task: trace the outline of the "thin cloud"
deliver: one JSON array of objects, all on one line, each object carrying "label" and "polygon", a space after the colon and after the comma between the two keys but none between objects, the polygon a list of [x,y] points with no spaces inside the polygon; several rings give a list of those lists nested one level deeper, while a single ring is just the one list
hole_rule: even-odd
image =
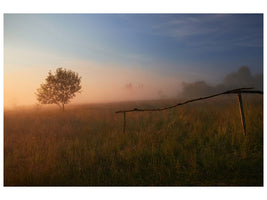
[{"label": "thin cloud", "polygon": [[258,47],[262,47],[262,37],[259,36],[262,34],[260,29],[252,28],[247,26],[251,24],[238,16],[225,14],[221,14],[219,15],[180,15],[174,16],[168,21],[157,25],[153,27],[155,33],[164,36],[170,37],[190,47],[213,46],[211,47],[230,46],[243,46]]}]

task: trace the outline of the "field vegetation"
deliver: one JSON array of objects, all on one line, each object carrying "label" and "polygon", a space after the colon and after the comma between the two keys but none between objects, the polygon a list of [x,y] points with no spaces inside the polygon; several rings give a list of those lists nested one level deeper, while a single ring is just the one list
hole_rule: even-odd
[{"label": "field vegetation", "polygon": [[263,106],[262,95],[244,95],[243,99],[247,130],[247,136],[243,136],[238,104],[236,95],[230,95],[184,105],[174,109],[160,112],[135,112],[126,114],[126,131],[123,135],[123,114],[115,114],[115,111],[134,107],[145,108],[166,106],[177,102],[177,100],[147,101],[106,104],[96,104],[68,106],[64,112],[57,109],[44,108],[4,110],[4,186],[11,186],[242,186],[263,186]]}]

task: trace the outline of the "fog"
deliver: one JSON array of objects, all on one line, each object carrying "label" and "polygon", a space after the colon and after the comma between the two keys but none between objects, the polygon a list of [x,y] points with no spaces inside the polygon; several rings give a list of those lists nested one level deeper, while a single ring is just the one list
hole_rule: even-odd
[{"label": "fog", "polygon": [[252,75],[250,69],[246,66],[241,66],[237,71],[233,72],[230,73],[226,75],[221,83],[214,86],[208,84],[204,81],[198,81],[190,83],[188,82],[183,82],[182,85],[182,92],[178,95],[181,97],[200,97],[206,95],[210,95],[218,92],[222,92],[226,90],[238,88],[243,87],[251,87],[255,89],[262,90],[263,88],[263,74],[260,74]]},{"label": "fog", "polygon": [[[161,73],[154,73],[150,71],[141,70],[141,69],[133,71],[120,68],[115,68],[106,69],[98,67],[92,68],[89,72],[87,67],[76,71],[82,76],[82,90],[81,94],[77,94],[75,98],[71,100],[71,104],[105,103],[111,102],[166,99],[173,98],[177,99],[182,98],[200,97],[231,89],[242,87],[251,87],[262,90],[263,88],[263,74],[257,74],[253,75],[248,67],[244,66],[237,70],[226,75],[219,84],[215,85],[208,84],[205,80],[191,82],[175,75],[171,76],[165,76]],[[46,72],[38,72],[38,76],[30,73],[11,74],[5,73],[4,80],[5,80],[4,89],[4,108],[12,108],[27,105],[36,105],[38,103],[34,94],[46,76]]]},{"label": "fog", "polygon": [[[181,87],[181,81],[179,77],[175,76],[171,76],[148,69],[146,69],[135,67],[134,69],[116,65],[102,65],[95,63],[73,61],[69,66],[63,66],[63,68],[72,70],[78,73],[82,78],[81,84],[82,86],[81,92],[76,97],[72,99],[70,104],[110,103],[111,102],[130,101],[145,100],[167,98],[177,96],[177,92]],[[38,104],[35,93],[40,86],[40,84],[44,82],[49,70],[54,73],[56,68],[47,69],[43,67],[37,68],[40,70],[10,71],[14,66],[5,65],[6,69],[4,75],[4,108],[16,108],[22,106],[29,106]],[[72,65],[76,67],[71,67]]]}]

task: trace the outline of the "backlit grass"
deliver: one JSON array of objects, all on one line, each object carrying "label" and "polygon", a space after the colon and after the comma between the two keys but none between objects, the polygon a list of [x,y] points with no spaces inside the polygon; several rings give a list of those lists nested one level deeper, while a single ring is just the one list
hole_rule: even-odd
[{"label": "backlit grass", "polygon": [[127,108],[169,105],[175,101],[128,102],[130,103],[73,106],[67,106],[65,112],[54,109],[26,109],[5,111],[4,116],[4,185],[8,186],[23,185],[53,186],[57,185],[90,186],[181,186],[245,185],[263,186],[263,113],[262,96],[243,96],[247,128],[247,136],[243,137],[238,104],[236,96],[228,96],[190,104],[162,112],[148,112],[130,113],[126,115],[127,122],[126,133],[122,133],[123,119],[123,114],[115,114],[115,111]]}]

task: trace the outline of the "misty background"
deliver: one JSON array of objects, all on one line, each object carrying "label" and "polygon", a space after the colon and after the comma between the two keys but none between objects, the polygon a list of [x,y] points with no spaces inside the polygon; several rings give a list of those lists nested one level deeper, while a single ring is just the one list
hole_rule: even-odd
[{"label": "misty background", "polygon": [[182,91],[179,95],[179,96],[184,97],[200,97],[205,95],[209,95],[213,94],[227,90],[244,87],[251,87],[255,89],[262,90],[263,90],[263,74],[257,74],[253,75],[250,70],[247,66],[242,66],[236,71],[230,73],[225,76],[222,83],[215,85],[215,86],[207,84],[204,80],[193,82],[194,83],[184,82],[182,84]]},{"label": "misty background", "polygon": [[211,84],[207,83],[207,80],[199,80],[192,82],[186,80],[179,83],[177,78],[177,82],[173,82],[173,85],[158,85],[154,88],[152,88],[148,85],[140,83],[135,83],[135,81],[129,82],[125,84],[124,89],[126,91],[125,95],[132,96],[132,100],[139,96],[140,98],[139,100],[149,99],[158,100],[162,99],[185,98],[194,98],[201,97],[229,90],[240,88],[252,88],[258,90],[263,90],[263,74],[252,74],[250,69],[246,66],[242,66],[235,71],[230,72],[223,77],[222,81],[216,84]]}]

